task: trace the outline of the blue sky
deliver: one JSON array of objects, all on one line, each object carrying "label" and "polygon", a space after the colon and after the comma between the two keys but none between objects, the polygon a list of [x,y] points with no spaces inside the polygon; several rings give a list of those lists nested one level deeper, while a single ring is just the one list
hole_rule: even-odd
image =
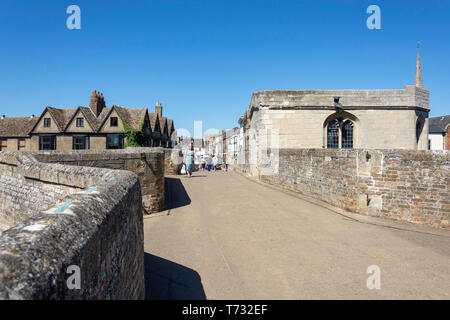
[{"label": "blue sky", "polygon": [[[431,117],[450,113],[450,0],[419,1],[368,1],[346,0],[337,1],[231,0],[80,1],[38,1],[0,0],[0,113],[8,116],[39,115],[46,105],[71,108],[89,104],[89,94],[96,89],[104,93],[107,105],[117,104],[129,107],[147,107],[152,110],[157,99],[163,104],[165,115],[174,119],[176,128],[185,128],[193,132],[194,120],[203,120],[203,128],[232,128],[249,104],[253,91],[278,89],[395,89],[414,82],[416,44],[420,39],[424,88],[431,91]],[[81,30],[67,30],[66,25],[66,8],[74,3],[81,8]],[[381,8],[381,30],[369,30],[366,26],[366,8],[374,3]]]}]

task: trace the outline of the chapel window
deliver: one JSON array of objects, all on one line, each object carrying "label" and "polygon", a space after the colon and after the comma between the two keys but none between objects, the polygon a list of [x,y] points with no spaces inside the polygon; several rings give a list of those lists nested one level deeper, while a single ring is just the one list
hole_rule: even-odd
[{"label": "chapel window", "polygon": [[339,129],[337,121],[333,121],[328,124],[327,129],[327,148],[334,149],[340,148],[339,147]]}]

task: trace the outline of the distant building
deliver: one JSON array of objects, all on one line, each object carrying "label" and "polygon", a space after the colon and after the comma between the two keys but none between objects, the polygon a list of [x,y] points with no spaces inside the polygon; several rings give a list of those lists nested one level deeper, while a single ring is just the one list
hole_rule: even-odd
[{"label": "distant building", "polygon": [[232,129],[225,132],[225,141],[226,148],[225,148],[227,163],[230,164],[237,160],[239,154],[242,150],[242,148],[240,136],[241,129],[236,127]]},{"label": "distant building", "polygon": [[434,117],[429,119],[429,149],[434,150],[450,150],[450,115],[446,115],[448,116]]},{"label": "distant building", "polygon": [[0,151],[11,150],[13,151],[18,150],[23,151],[27,150],[31,150],[31,142],[29,133],[35,125],[39,119],[33,115],[30,117],[7,117],[3,115],[0,118]]},{"label": "distant building", "polygon": [[46,107],[40,117],[9,118],[4,116],[0,117],[0,151],[11,150],[68,150],[91,149],[123,149],[127,144],[125,132],[131,130],[144,132],[146,139],[144,146],[151,146],[173,147],[176,138],[173,120],[162,117],[162,107],[158,102],[153,113],[149,113],[146,107],[134,109],[117,106],[107,107],[102,93],[94,91],[91,96],[89,108],[81,106],[77,108],[70,109]]},{"label": "distant building", "polygon": [[420,56],[418,50],[417,54],[415,83],[400,89],[376,90],[285,90],[263,91],[253,93],[249,107],[244,114],[241,122],[244,128],[246,157],[252,161],[251,169],[253,174],[259,174],[263,162],[275,154],[269,150],[313,148],[346,149],[360,148],[379,149],[399,149],[428,150],[429,92],[422,87]]},{"label": "distant building", "polygon": [[223,131],[220,133],[214,134],[210,134],[205,136],[205,150],[206,154],[218,157],[218,158],[222,158],[224,150],[224,133]]}]

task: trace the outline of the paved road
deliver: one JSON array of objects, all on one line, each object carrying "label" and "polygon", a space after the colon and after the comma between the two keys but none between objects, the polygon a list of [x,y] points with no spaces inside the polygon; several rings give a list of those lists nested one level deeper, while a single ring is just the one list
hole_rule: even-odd
[{"label": "paved road", "polygon": [[[144,220],[145,236],[147,298],[154,299],[429,299],[450,299],[450,232],[426,227],[395,223],[382,219],[353,215],[346,216],[301,199],[294,195],[250,180],[236,173],[196,173],[193,178],[181,177],[167,177],[169,210]],[[365,282],[369,276],[366,272],[369,265],[378,265],[381,271],[381,290],[369,290]]]}]

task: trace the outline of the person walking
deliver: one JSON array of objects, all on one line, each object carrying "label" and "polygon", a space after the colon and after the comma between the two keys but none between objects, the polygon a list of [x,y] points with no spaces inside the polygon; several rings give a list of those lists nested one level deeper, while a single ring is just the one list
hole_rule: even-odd
[{"label": "person walking", "polygon": [[203,173],[205,170],[206,160],[205,162],[205,157],[204,154],[201,158],[201,169]]},{"label": "person walking", "polygon": [[222,170],[225,172],[227,172],[227,165],[226,160],[227,162],[227,156],[225,152],[223,155],[222,168]]},{"label": "person walking", "polygon": [[191,144],[188,151],[186,152],[185,157],[185,161],[186,171],[188,175],[189,178],[190,176],[191,178],[194,167],[194,160],[195,156],[194,154],[193,145]]},{"label": "person walking", "polygon": [[216,172],[218,161],[218,159],[216,155],[215,155],[212,160],[213,168],[214,168],[214,172]]},{"label": "person walking", "polygon": [[212,168],[212,160],[211,156],[208,155],[206,159],[207,169],[209,172]]}]

